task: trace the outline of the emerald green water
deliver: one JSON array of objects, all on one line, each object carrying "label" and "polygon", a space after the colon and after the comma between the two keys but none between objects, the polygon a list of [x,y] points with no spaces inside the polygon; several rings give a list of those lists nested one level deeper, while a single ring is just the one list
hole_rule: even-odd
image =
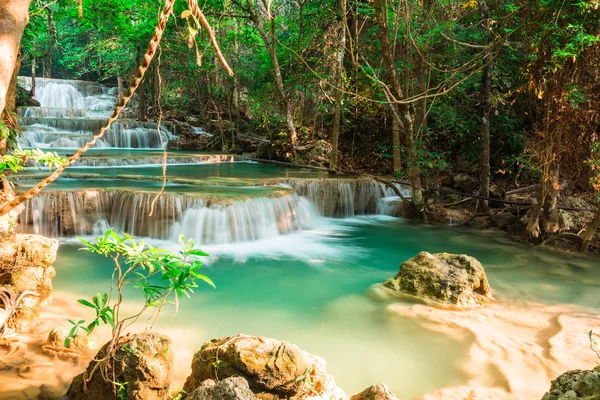
[{"label": "emerald green water", "polygon": [[[338,385],[351,395],[370,385],[385,382],[400,399],[409,399],[446,386],[466,384],[460,365],[465,356],[466,343],[425,330],[413,321],[387,312],[384,303],[368,295],[369,287],[394,275],[400,263],[421,251],[466,253],[480,259],[486,270],[497,299],[532,301],[550,304],[567,303],[596,308],[600,306],[600,298],[597,294],[600,277],[593,261],[542,251],[510,241],[503,236],[436,225],[413,224],[403,220],[381,217],[365,217],[358,219],[336,220],[324,219],[319,229],[263,241],[204,248],[212,256],[205,265],[205,273],[213,279],[218,289],[202,286],[191,300],[184,300],[177,315],[166,309],[157,329],[186,331],[185,340],[176,341],[175,345],[193,352],[211,338],[240,333],[273,337],[298,344],[301,348],[324,358]],[[61,246],[56,264],[57,274],[53,284],[57,290],[88,297],[97,292],[106,290],[112,268],[108,260],[77,250],[78,245],[71,240]],[[160,246],[175,249],[174,244],[167,242],[154,242]]]},{"label": "emerald green water", "polygon": [[[166,183],[164,192],[169,193],[191,194],[207,197],[211,196],[231,199],[240,198],[268,196],[284,192],[290,191],[278,186],[226,186],[204,185],[200,186],[184,184]],[[120,179],[82,179],[60,178],[49,185],[43,191],[71,190],[94,189],[125,189],[139,191],[157,192],[161,190],[163,183],[159,180],[155,181]],[[23,191],[34,186],[39,181],[31,180],[21,180],[16,187],[16,191]]]},{"label": "emerald green water", "polygon": [[[235,181],[240,182],[257,179],[261,180],[270,179],[293,178],[324,178],[328,176],[326,171],[311,169],[303,169],[247,162],[224,162],[222,163],[169,165],[167,171],[167,177],[173,179],[190,179],[212,181]],[[108,178],[116,178],[123,175],[145,177],[162,177],[162,165],[149,165],[144,166],[96,167],[70,167],[65,170],[67,176],[86,175],[98,175]],[[19,175],[35,174],[39,175],[41,171],[31,169]]]}]

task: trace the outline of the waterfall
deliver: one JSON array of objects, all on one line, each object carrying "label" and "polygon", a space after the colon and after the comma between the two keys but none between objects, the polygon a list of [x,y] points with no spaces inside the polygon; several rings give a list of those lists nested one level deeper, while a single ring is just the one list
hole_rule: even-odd
[{"label": "waterfall", "polygon": [[57,237],[92,234],[100,223],[101,226],[108,219],[111,208],[110,194],[105,190],[79,190],[77,191],[51,192],[43,192],[29,200],[25,204],[24,210],[19,217],[19,221],[24,231],[50,237]]},{"label": "waterfall", "polygon": [[94,189],[56,192],[43,192],[27,202],[19,220],[22,231],[56,237],[97,234],[108,227],[137,236],[177,240],[180,233],[194,238],[199,245],[235,243],[268,238],[314,227],[318,224],[319,213],[308,200],[293,194],[285,194],[278,197],[255,197],[236,200],[167,193],[158,196],[152,217],[150,215],[151,205],[157,193],[117,189],[113,190]]},{"label": "waterfall", "polygon": [[[293,188],[296,193],[309,199],[323,215],[329,217],[348,218],[357,215],[373,214],[378,213],[382,199],[395,196],[394,191],[385,185],[370,179],[289,179],[284,181]],[[396,185],[406,197],[411,197],[410,189],[405,188],[398,184]]]},{"label": "waterfall", "polygon": [[[83,81],[37,78],[35,98],[40,102],[41,107],[27,107],[19,110],[20,122],[24,135],[17,140],[22,147],[78,148],[90,140],[105,124],[116,104],[117,98],[116,90],[97,83]],[[165,147],[168,141],[176,138],[164,124],[160,129],[153,123],[124,120],[120,120],[112,125],[103,138],[96,143],[95,147],[130,148],[142,148],[157,149]],[[19,81],[26,87],[31,87],[31,78],[19,77]]]},{"label": "waterfall", "polygon": [[172,240],[176,239],[181,233],[188,238],[193,238],[197,243],[208,244],[223,244],[244,242],[269,238],[301,230],[315,226],[318,219],[318,213],[307,200],[294,195],[287,195],[278,198],[262,197],[232,202],[231,204],[225,205],[218,204],[211,206],[199,204],[187,210],[180,224],[173,229]]}]

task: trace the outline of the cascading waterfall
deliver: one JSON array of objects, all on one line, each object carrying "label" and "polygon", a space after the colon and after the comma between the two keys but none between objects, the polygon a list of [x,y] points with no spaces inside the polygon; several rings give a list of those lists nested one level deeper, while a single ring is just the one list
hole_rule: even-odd
[{"label": "cascading waterfall", "polygon": [[[23,147],[80,148],[105,125],[117,102],[117,90],[97,83],[83,81],[37,78],[34,98],[40,102],[41,107],[27,107],[19,110],[21,125],[23,129],[23,134],[18,143]],[[120,120],[111,126],[102,140],[98,140],[95,147],[130,148],[151,148],[158,149],[164,147],[168,141],[177,138],[163,125],[158,130],[156,124],[144,122]],[[31,78],[20,77],[19,82],[27,88],[31,87]]]},{"label": "cascading waterfall", "polygon": [[22,231],[57,237],[96,234],[108,227],[134,235],[162,239],[172,238],[176,240],[180,233],[195,239],[198,244],[224,244],[263,239],[313,227],[318,223],[319,214],[309,201],[294,194],[287,194],[276,197],[254,197],[231,201],[187,195],[166,193],[159,196],[152,216],[150,216],[151,204],[157,194],[150,192],[138,192],[130,190],[118,190],[95,189],[57,192],[43,192],[26,203],[24,212],[19,216]]},{"label": "cascading waterfall", "polygon": [[319,214],[309,201],[294,194],[283,196],[278,198],[262,197],[232,202],[230,205],[217,205],[207,207],[201,204],[188,209],[185,213],[181,223],[174,227],[172,240],[176,239],[181,232],[186,238],[193,238],[196,242],[206,244],[220,244],[237,243],[270,238],[280,235],[302,230],[316,226]]},{"label": "cascading waterfall", "polygon": [[24,231],[50,237],[57,237],[81,235],[86,235],[94,233],[100,233],[109,218],[111,210],[111,200],[109,192],[105,190],[79,190],[77,191],[51,192],[43,192],[39,195],[34,197],[25,204],[24,210],[19,217],[19,223]]},{"label": "cascading waterfall", "polygon": [[[375,214],[384,211],[381,205],[384,199],[392,197],[398,199],[392,189],[383,184],[370,179],[341,180],[337,179],[289,179],[285,181],[296,193],[309,199],[323,215],[328,217],[347,218],[357,215]],[[411,197],[411,190],[396,183],[397,188],[407,197]],[[381,213],[387,214],[387,211]]]}]

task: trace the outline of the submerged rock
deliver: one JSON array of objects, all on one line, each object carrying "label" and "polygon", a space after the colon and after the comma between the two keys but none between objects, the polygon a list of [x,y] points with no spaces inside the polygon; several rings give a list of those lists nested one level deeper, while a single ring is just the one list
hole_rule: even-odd
[{"label": "submerged rock", "polygon": [[431,254],[427,252],[421,252],[416,256],[402,263],[399,271],[395,277],[384,282],[384,286],[399,292],[413,296],[438,306],[462,309],[467,309],[484,305],[492,298],[491,291],[485,272],[480,262],[471,256],[446,253]]},{"label": "submerged rock", "polygon": [[55,270],[52,265],[55,259],[59,243],[55,240],[36,235],[18,234],[7,234],[0,236],[0,293],[0,333],[8,334],[25,332],[39,321],[40,308],[50,303],[52,299],[52,279],[55,275]]},{"label": "submerged rock", "polygon": [[183,389],[190,394],[208,379],[224,379],[236,376],[246,379],[250,388],[259,398],[280,399],[298,399],[319,398],[334,400],[348,398],[336,385],[334,378],[325,371],[325,360],[303,351],[294,344],[263,337],[238,335],[236,336],[217,338],[206,344],[195,354],[192,363],[192,374],[187,379]]},{"label": "submerged rock", "polygon": [[398,400],[398,399],[385,384],[379,384],[370,387],[366,389],[362,392],[358,394],[351,397],[350,400]]},{"label": "submerged rock", "polygon": [[108,372],[115,375],[110,379],[123,385],[122,397],[115,396],[112,384],[102,376],[102,371],[97,361],[91,361],[86,372],[74,377],[66,396],[66,400],[100,400],[122,398],[129,400],[163,400],[170,399],[170,388],[172,380],[174,360],[174,354],[171,348],[171,340],[166,336],[152,332],[144,332],[144,333],[123,337],[118,340],[115,356],[109,360],[105,359],[109,343],[105,344],[94,359],[114,363],[114,368]]},{"label": "submerged rock", "polygon": [[591,371],[574,370],[564,373],[552,381],[550,391],[543,396],[542,400],[600,400],[600,366]]},{"label": "submerged rock", "polygon": [[189,400],[212,400],[216,399],[223,400],[253,400],[257,398],[250,389],[247,380],[241,377],[232,377],[216,382],[210,379],[205,381],[195,390],[185,398]]}]

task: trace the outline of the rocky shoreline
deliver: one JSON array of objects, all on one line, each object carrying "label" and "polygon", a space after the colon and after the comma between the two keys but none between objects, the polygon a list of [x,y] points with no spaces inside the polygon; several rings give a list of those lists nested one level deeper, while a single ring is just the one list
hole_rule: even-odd
[{"label": "rocky shoreline", "polygon": [[[61,380],[10,392],[10,387],[19,383],[14,381],[3,388],[7,399],[30,398],[47,399],[101,399],[116,398],[111,382],[121,383],[120,398],[157,400],[172,398],[201,400],[210,399],[235,400],[270,399],[393,400],[398,398],[381,382],[351,397],[336,385],[334,377],[327,373],[324,359],[301,350],[297,345],[275,339],[258,336],[239,335],[217,338],[205,343],[193,357],[180,353],[170,337],[149,331],[120,337],[114,359],[106,359],[106,344],[95,357],[97,338],[81,338],[67,348],[60,348],[66,333],[47,329],[64,321],[69,312],[53,310],[51,316],[40,314],[39,306],[48,304],[51,294],[48,290],[56,248],[55,241],[31,235],[12,235],[8,240],[12,243],[27,243],[29,251],[13,246],[16,251],[3,253],[1,276],[7,277],[7,260],[14,260],[14,252],[20,255],[21,270],[31,270],[32,262],[42,267],[36,285],[46,290],[44,296],[35,296],[37,314],[23,311],[32,309],[32,305],[20,304],[10,325],[13,333],[25,332],[3,343],[7,350],[0,365],[4,371],[14,371],[24,382],[38,382],[43,370],[59,376]],[[392,315],[413,320],[427,329],[456,337],[471,337],[463,368],[468,377],[467,386],[448,387],[422,396],[423,400],[452,399],[460,400],[523,399],[539,398],[545,392],[543,400],[595,400],[600,392],[600,372],[596,355],[590,351],[585,329],[600,324],[599,315],[576,307],[507,302],[492,298],[493,292],[482,265],[473,257],[445,253],[433,254],[423,252],[403,263],[398,274],[382,284],[376,285],[368,294]],[[109,361],[114,374],[109,381],[98,371],[97,364]],[[575,370],[579,367],[592,366],[588,371]],[[27,286],[15,291],[22,293],[31,289]],[[1,287],[12,286],[4,280]]]}]

